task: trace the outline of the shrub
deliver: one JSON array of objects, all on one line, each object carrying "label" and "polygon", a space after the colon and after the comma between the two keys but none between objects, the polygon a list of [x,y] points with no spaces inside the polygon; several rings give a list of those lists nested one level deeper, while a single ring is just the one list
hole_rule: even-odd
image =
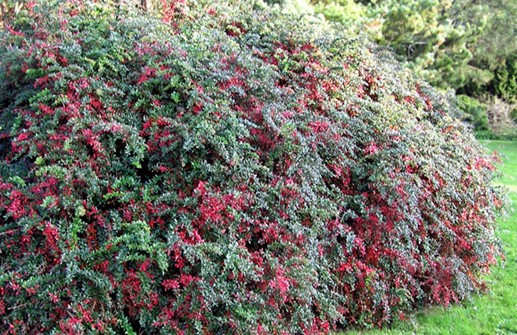
[{"label": "shrub", "polygon": [[517,134],[510,132],[505,133],[501,134],[499,133],[495,133],[490,130],[487,130],[483,131],[476,131],[475,134],[476,139],[481,140],[486,140],[507,141],[516,141],[517,139]]},{"label": "shrub", "polygon": [[456,303],[483,286],[477,275],[488,269],[498,255],[492,224],[501,202],[500,194],[489,185],[493,175],[492,161],[456,118],[448,100],[360,40],[349,40],[337,32],[314,29],[309,19],[287,17],[277,11],[208,4],[189,8],[177,1],[160,21],[97,2],[79,1],[57,3],[29,6],[0,38],[0,216],[0,332],[7,334],[39,333],[74,334],[317,334],[348,325],[379,326],[423,305]]},{"label": "shrub", "polygon": [[513,122],[513,123],[517,124],[517,107],[514,106],[513,110],[510,112],[510,116]]},{"label": "shrub", "polygon": [[513,56],[507,58],[504,63],[497,68],[495,72],[495,76],[491,83],[490,83],[489,87],[497,97],[499,97],[509,102],[517,102],[517,56]]},{"label": "shrub", "polygon": [[489,129],[489,125],[487,113],[486,108],[482,103],[477,100],[466,95],[459,95],[457,97],[458,103],[457,101],[458,106],[466,115],[465,120],[470,124],[471,124],[476,131],[484,131]]}]

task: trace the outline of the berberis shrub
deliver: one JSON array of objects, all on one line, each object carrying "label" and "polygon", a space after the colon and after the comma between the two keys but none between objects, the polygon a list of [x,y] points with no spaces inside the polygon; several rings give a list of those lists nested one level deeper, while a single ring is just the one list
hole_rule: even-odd
[{"label": "berberis shrub", "polygon": [[189,8],[185,3],[174,3],[160,20],[131,13],[130,9],[83,0],[42,5],[32,4],[0,35],[0,216],[0,331],[5,334],[316,334],[351,325],[373,326],[387,323],[418,307],[458,302],[483,286],[478,277],[499,256],[492,222],[501,205],[501,195],[489,185],[493,175],[492,161],[455,117],[447,99],[415,79],[365,42],[313,25],[310,17],[294,18],[266,8],[235,8],[218,3]]}]

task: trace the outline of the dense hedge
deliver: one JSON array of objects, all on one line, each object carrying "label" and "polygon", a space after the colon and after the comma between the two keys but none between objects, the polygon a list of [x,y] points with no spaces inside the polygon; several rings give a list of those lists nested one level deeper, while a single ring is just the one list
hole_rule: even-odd
[{"label": "dense hedge", "polygon": [[489,186],[493,173],[492,162],[456,118],[446,99],[412,77],[371,46],[310,24],[311,17],[285,17],[276,11],[208,4],[189,8],[178,1],[161,21],[90,1],[70,1],[60,5],[30,6],[0,37],[0,332],[7,334],[47,333],[62,334],[315,334],[350,325],[381,325],[424,305],[458,302],[482,286],[478,275],[492,264],[498,253],[493,232],[494,215],[501,206],[500,194]]}]

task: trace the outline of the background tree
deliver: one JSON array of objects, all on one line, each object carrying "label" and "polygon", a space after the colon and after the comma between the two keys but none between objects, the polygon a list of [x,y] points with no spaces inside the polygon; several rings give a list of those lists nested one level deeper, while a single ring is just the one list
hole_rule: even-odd
[{"label": "background tree", "polygon": [[[315,12],[323,14],[328,20],[343,24],[345,29],[357,33],[364,33],[376,42],[393,50],[400,61],[405,62],[407,66],[430,82],[433,86],[443,89],[450,89],[478,100],[467,108],[464,100],[459,103],[467,113],[477,110],[480,101],[484,110],[495,110],[489,107],[492,95],[502,99],[502,103],[511,103],[515,98],[517,84],[515,80],[515,63],[513,55],[517,52],[517,45],[514,40],[517,35],[517,2],[510,0],[388,0],[381,1],[373,0],[356,1],[351,0],[311,0]],[[496,125],[493,129],[503,129]],[[493,121],[499,118],[489,117]],[[471,115],[470,119],[478,117]]]}]

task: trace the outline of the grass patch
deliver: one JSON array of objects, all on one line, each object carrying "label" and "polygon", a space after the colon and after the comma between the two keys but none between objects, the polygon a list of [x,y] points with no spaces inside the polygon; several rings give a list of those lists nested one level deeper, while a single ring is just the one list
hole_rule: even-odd
[{"label": "grass patch", "polygon": [[424,335],[453,334],[476,334],[480,335],[505,334],[517,334],[517,142],[493,141],[481,141],[488,149],[498,151],[502,156],[503,162],[500,167],[501,175],[496,182],[508,188],[513,210],[509,217],[498,222],[498,234],[501,238],[506,257],[485,279],[490,290],[487,294],[475,296],[471,300],[459,305],[448,308],[438,307],[421,311],[410,317],[409,321],[394,323],[389,329],[352,331],[340,334],[347,335],[362,334],[366,335],[387,334],[420,334]]}]

